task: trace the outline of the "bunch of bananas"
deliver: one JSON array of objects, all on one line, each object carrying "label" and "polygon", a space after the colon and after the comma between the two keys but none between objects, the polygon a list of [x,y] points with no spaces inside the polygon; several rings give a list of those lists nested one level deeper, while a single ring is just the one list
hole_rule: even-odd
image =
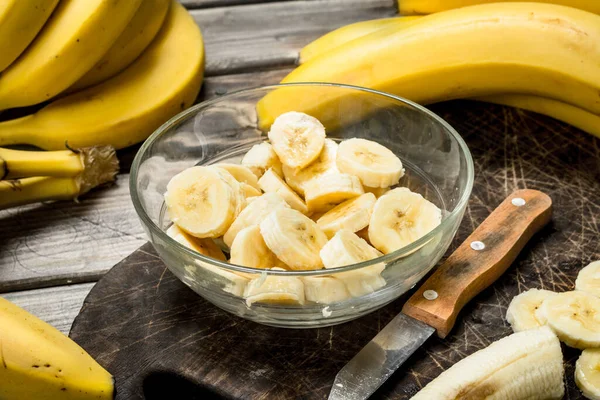
[{"label": "bunch of bananas", "polygon": [[[427,104],[453,99],[466,98],[518,107],[551,116],[600,137],[600,9],[600,2],[596,0],[551,0],[524,3],[487,0],[398,0],[401,15],[412,15],[357,23],[336,30],[307,45],[300,53],[300,66],[283,79],[282,83],[303,82],[328,82],[349,84],[371,88],[401,96],[422,104]],[[313,115],[328,123],[324,110],[333,106],[345,96],[342,91],[326,96],[300,96],[296,90],[292,99],[288,91],[278,89],[260,101],[259,110],[262,126],[268,127],[278,114],[294,109]],[[413,15],[433,13],[422,17]]]},{"label": "bunch of bananas", "polygon": [[[74,198],[96,185],[114,180],[118,168],[114,151],[142,141],[168,119],[192,104],[199,93],[204,74],[204,50],[201,32],[185,8],[174,0],[31,0],[4,0],[0,6],[0,110],[29,106],[49,102],[39,111],[21,118],[0,122],[0,146],[15,145],[33,145],[49,152],[0,150],[0,208],[44,200]],[[66,152],[65,148],[80,150]]]}]

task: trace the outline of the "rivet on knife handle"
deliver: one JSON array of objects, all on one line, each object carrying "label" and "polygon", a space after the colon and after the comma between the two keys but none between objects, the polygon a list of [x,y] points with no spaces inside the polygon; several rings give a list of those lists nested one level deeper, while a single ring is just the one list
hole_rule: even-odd
[{"label": "rivet on knife handle", "polygon": [[402,312],[435,328],[439,336],[443,338],[450,332],[461,309],[476,295],[489,286],[505,272],[531,237],[550,221],[552,210],[552,202],[549,196],[536,190],[520,190],[515,192],[504,201],[431,276],[404,305]]}]

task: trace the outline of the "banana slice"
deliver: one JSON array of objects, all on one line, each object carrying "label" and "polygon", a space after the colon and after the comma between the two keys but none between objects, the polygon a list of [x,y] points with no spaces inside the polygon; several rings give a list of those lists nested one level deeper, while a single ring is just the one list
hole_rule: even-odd
[{"label": "banana slice", "polygon": [[390,187],[385,187],[381,188],[377,187],[372,187],[364,186],[363,184],[363,188],[365,192],[366,193],[370,193],[374,194],[377,198],[381,197],[383,194],[387,193],[390,189]]},{"label": "banana slice", "polygon": [[600,349],[586,349],[581,354],[576,363],[575,377],[575,381],[578,387],[587,399],[600,400]]},{"label": "banana slice", "polygon": [[[246,303],[249,308],[255,302],[273,304],[279,304],[302,305],[305,303],[304,286],[302,280],[296,277],[276,276],[264,276],[251,280],[248,284],[245,291]],[[280,268],[271,268],[274,270],[284,270]]]},{"label": "banana slice", "polygon": [[282,178],[271,169],[268,169],[259,180],[259,184],[262,190],[266,193],[271,193],[271,192],[279,194],[292,208],[299,211],[304,214],[308,213],[307,205],[305,203],[285,182]]},{"label": "banana slice", "polygon": [[[381,253],[351,231],[343,229],[336,233],[334,237],[323,247],[320,253],[325,268],[332,268],[350,265],[376,258],[382,255]],[[380,274],[386,266],[382,263],[375,265],[341,273],[336,273],[334,277],[344,283],[348,291],[352,296],[356,297],[371,293],[380,288],[386,285],[386,281]]]},{"label": "banana slice", "polygon": [[234,264],[253,268],[268,269],[278,266],[279,262],[276,256],[267,246],[262,236],[258,225],[253,225],[240,230],[232,242],[230,254],[231,255],[230,262]]},{"label": "banana slice", "polygon": [[203,255],[217,259],[222,261],[226,261],[226,257],[220,247],[211,239],[203,239],[194,237],[181,230],[177,225],[173,224],[166,232],[167,234],[178,242],[191,249]]},{"label": "banana slice", "polygon": [[499,340],[459,361],[443,372],[414,396],[410,400],[448,400],[453,399],[474,400],[558,400],[564,397],[564,371],[562,351],[558,339],[548,327],[541,328],[515,333]]},{"label": "banana slice", "polygon": [[371,216],[372,211],[376,201],[375,195],[371,193],[366,193],[346,201],[336,206],[324,214],[317,220],[317,224],[329,238],[333,237],[338,230],[346,229],[352,232],[357,232],[368,226]]},{"label": "banana slice", "polygon": [[255,145],[246,153],[242,159],[241,164],[249,169],[259,178],[269,169],[272,168],[279,176],[283,176],[281,160],[280,161],[271,144],[263,141],[262,143]]},{"label": "banana slice", "polygon": [[240,213],[223,236],[223,240],[226,245],[231,247],[236,235],[243,229],[250,226],[260,224],[271,212],[280,208],[289,208],[289,206],[282,197],[275,193],[267,193],[258,197],[253,201],[247,205],[245,209]]},{"label": "banana slice", "polygon": [[347,174],[326,174],[308,182],[305,186],[305,198],[307,207],[310,212],[316,212],[327,211],[339,204],[349,199],[359,196],[364,193],[360,180],[355,176]]},{"label": "banana slice", "polygon": [[391,151],[378,143],[364,139],[354,138],[343,141],[338,147],[336,162],[338,168],[341,172],[356,175],[365,186],[376,188],[385,188],[398,184],[399,180],[404,174],[402,163],[398,157]]},{"label": "banana slice", "polygon": [[229,174],[225,171],[214,168],[197,166],[185,170],[174,176],[168,184],[165,199],[169,214],[173,222],[190,235],[201,238],[221,236],[227,230],[245,203],[245,197],[241,205],[243,194],[238,182]]},{"label": "banana slice", "polygon": [[514,297],[511,302],[507,310],[506,317],[514,332],[538,328],[542,326],[547,322],[545,318],[537,319],[540,315],[537,311],[545,300],[551,296],[557,295],[555,294],[557,293],[541,289],[531,289]]},{"label": "banana slice", "polygon": [[425,199],[419,194],[411,192],[408,188],[396,188],[383,195],[376,201],[369,225],[369,238],[373,246],[386,254],[408,245],[431,231],[441,223],[441,210],[432,203]]},{"label": "banana slice", "polygon": [[310,276],[301,278],[304,284],[305,294],[306,300],[324,304],[329,304],[349,299],[351,297],[343,281],[327,276]]},{"label": "banana slice", "polygon": [[575,289],[581,291],[589,293],[594,295],[600,297],[600,261],[596,261],[591,263],[582,269],[580,271],[575,282]]},{"label": "banana slice", "polygon": [[584,292],[576,291],[559,293],[554,296],[551,296],[542,303],[541,309],[546,317],[548,326],[552,328],[562,342],[571,347],[582,349],[593,347],[600,347],[600,298]]},{"label": "banana slice", "polygon": [[293,168],[283,165],[283,173],[287,184],[299,194],[303,196],[305,195],[304,187],[309,181],[327,173],[339,173],[336,165],[337,143],[330,139],[326,139],[322,150],[317,159],[304,168],[300,169]]},{"label": "banana slice", "polygon": [[298,112],[288,112],[278,116],[273,123],[268,134],[268,137],[273,147],[281,162],[291,168],[304,168],[317,159],[323,148],[326,136],[325,132],[325,128],[318,119],[306,114]]},{"label": "banana slice", "polygon": [[243,193],[246,199],[246,202],[248,202],[248,199],[260,196],[262,195],[262,191],[258,190],[252,186],[248,184],[241,182],[240,185]]},{"label": "banana slice", "polygon": [[297,211],[289,208],[279,208],[268,215],[260,224],[260,230],[265,242],[272,252],[292,270],[306,270],[321,269],[323,265],[319,253],[322,248],[327,242],[327,238],[314,221]]},{"label": "banana slice", "polygon": [[238,182],[247,184],[251,186],[257,190],[261,190],[258,184],[258,179],[256,175],[247,167],[239,164],[227,163],[220,163],[212,165],[223,169],[229,172]]},{"label": "banana slice", "polygon": [[236,197],[237,208],[236,209],[234,218],[238,216],[239,214],[247,205],[245,191],[243,187],[246,184],[241,183],[230,173],[225,169],[221,168],[211,165],[210,165],[205,168],[216,170],[220,174],[221,178],[227,182],[233,190],[234,194]]}]

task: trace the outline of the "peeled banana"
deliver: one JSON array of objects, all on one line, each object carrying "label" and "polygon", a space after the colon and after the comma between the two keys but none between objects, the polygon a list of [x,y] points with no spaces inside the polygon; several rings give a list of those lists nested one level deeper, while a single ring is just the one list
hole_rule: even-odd
[{"label": "peeled banana", "polygon": [[[426,14],[435,13],[456,8],[488,3],[498,2],[498,0],[398,0],[399,13],[403,15]],[[600,14],[600,3],[596,0],[535,0],[536,2],[562,5],[576,8],[598,14]],[[503,0],[503,2],[514,2],[520,0]]]},{"label": "peeled banana", "polygon": [[18,57],[34,39],[45,23],[58,3],[58,0],[32,0],[28,1],[18,0],[5,0],[0,3],[0,73],[15,61]]},{"label": "peeled banana", "polygon": [[45,25],[25,52],[3,72],[0,82],[0,110],[37,104],[52,98],[66,89],[93,67],[110,48],[129,22],[141,3],[141,0],[116,1],[112,0],[62,0],[58,5]]},{"label": "peeled banana", "polygon": [[[494,3],[456,9],[426,16],[407,26],[391,25],[341,46],[296,68],[281,82],[335,82],[367,87],[398,95],[423,104],[446,100],[509,93],[516,93],[546,97],[570,104],[595,114],[600,114],[598,95],[600,91],[600,48],[596,45],[600,38],[600,16],[573,8],[539,3]],[[321,119],[325,126],[336,122],[327,120],[328,114],[324,111],[334,107],[348,95],[341,91],[319,94],[298,88],[293,94],[285,90],[275,90],[266,95],[257,105],[261,126],[269,127],[278,115],[293,108]]]},{"label": "peeled banana", "polygon": [[364,192],[359,178],[354,175],[340,173],[335,174],[325,174],[307,183],[305,187],[305,199],[307,207],[310,212],[320,212],[327,211],[339,204],[349,199],[362,195]]},{"label": "peeled banana", "polygon": [[414,396],[412,400],[494,399],[499,400],[543,400],[562,399],[564,392],[564,385],[563,381],[564,371],[561,348],[558,338],[547,326],[516,333],[501,339],[461,360],[443,372]]},{"label": "peeled banana", "polygon": [[246,153],[242,159],[241,164],[247,167],[255,174],[257,178],[261,178],[267,170],[272,169],[279,177],[283,176],[282,165],[271,144],[263,141],[262,143],[255,145]]},{"label": "peeled banana", "polygon": [[[46,150],[60,150],[65,148],[65,141],[73,148],[97,145],[111,145],[118,149],[137,143],[145,139],[166,120],[191,105],[199,92],[202,81],[204,68],[204,48],[200,30],[193,19],[179,2],[172,1],[167,17],[160,31],[151,44],[138,59],[122,72],[106,82],[55,101],[34,114],[18,119],[0,123],[0,146],[11,144],[30,144]],[[113,18],[106,18],[112,24]],[[118,4],[129,3],[121,0]],[[87,1],[74,3],[87,4]]]},{"label": "peeled banana", "polygon": [[334,141],[330,139],[325,139],[322,151],[317,158],[307,166],[301,169],[293,168],[283,165],[282,171],[285,178],[286,183],[299,194],[303,196],[305,195],[305,186],[308,182],[328,173],[337,173],[339,172],[336,165],[336,157],[338,144]]},{"label": "peeled banana", "polygon": [[0,298],[0,399],[25,399],[102,400],[112,400],[114,395],[114,385],[112,376],[95,361],[77,344],[51,326],[5,299]]},{"label": "peeled banana", "polygon": [[69,88],[69,92],[77,91],[94,85],[113,77],[129,65],[144,51],[154,38],[158,32],[166,16],[171,0],[143,0],[135,14],[121,34],[103,57],[83,76]]},{"label": "peeled banana", "polygon": [[357,232],[367,227],[369,224],[373,208],[376,201],[375,195],[371,193],[366,193],[355,197],[340,204],[328,211],[317,219],[317,224],[329,238],[333,237],[335,233],[342,229],[348,230],[352,232]]}]

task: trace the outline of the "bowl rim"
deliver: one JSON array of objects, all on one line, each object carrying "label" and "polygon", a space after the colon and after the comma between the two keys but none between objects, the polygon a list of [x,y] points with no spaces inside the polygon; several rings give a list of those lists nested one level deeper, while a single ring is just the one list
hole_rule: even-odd
[{"label": "bowl rim", "polygon": [[[442,118],[422,105],[396,95],[368,88],[352,85],[324,82],[303,82],[299,83],[289,83],[260,86],[237,90],[194,105],[171,118],[154,131],[144,142],[138,151],[131,166],[129,182],[130,194],[135,210],[142,222],[151,232],[151,236],[156,235],[163,241],[198,261],[231,271],[258,275],[290,276],[310,276],[331,275],[342,272],[350,271],[391,261],[411,254],[428,242],[448,225],[453,218],[464,208],[470,197],[474,182],[474,164],[470,150],[461,135],[448,123]],[[332,268],[326,268],[315,270],[301,270],[289,271],[252,268],[221,261],[201,254],[185,246],[166,234],[149,216],[141,203],[137,190],[137,177],[142,157],[157,139],[175,125],[186,119],[191,115],[220,102],[237,96],[252,92],[276,89],[286,87],[300,87],[302,86],[314,86],[335,87],[356,90],[389,98],[414,108],[430,117],[444,127],[456,141],[466,160],[467,178],[463,193],[454,208],[446,216],[437,227],[410,244],[392,252],[377,258],[350,265]]]}]

